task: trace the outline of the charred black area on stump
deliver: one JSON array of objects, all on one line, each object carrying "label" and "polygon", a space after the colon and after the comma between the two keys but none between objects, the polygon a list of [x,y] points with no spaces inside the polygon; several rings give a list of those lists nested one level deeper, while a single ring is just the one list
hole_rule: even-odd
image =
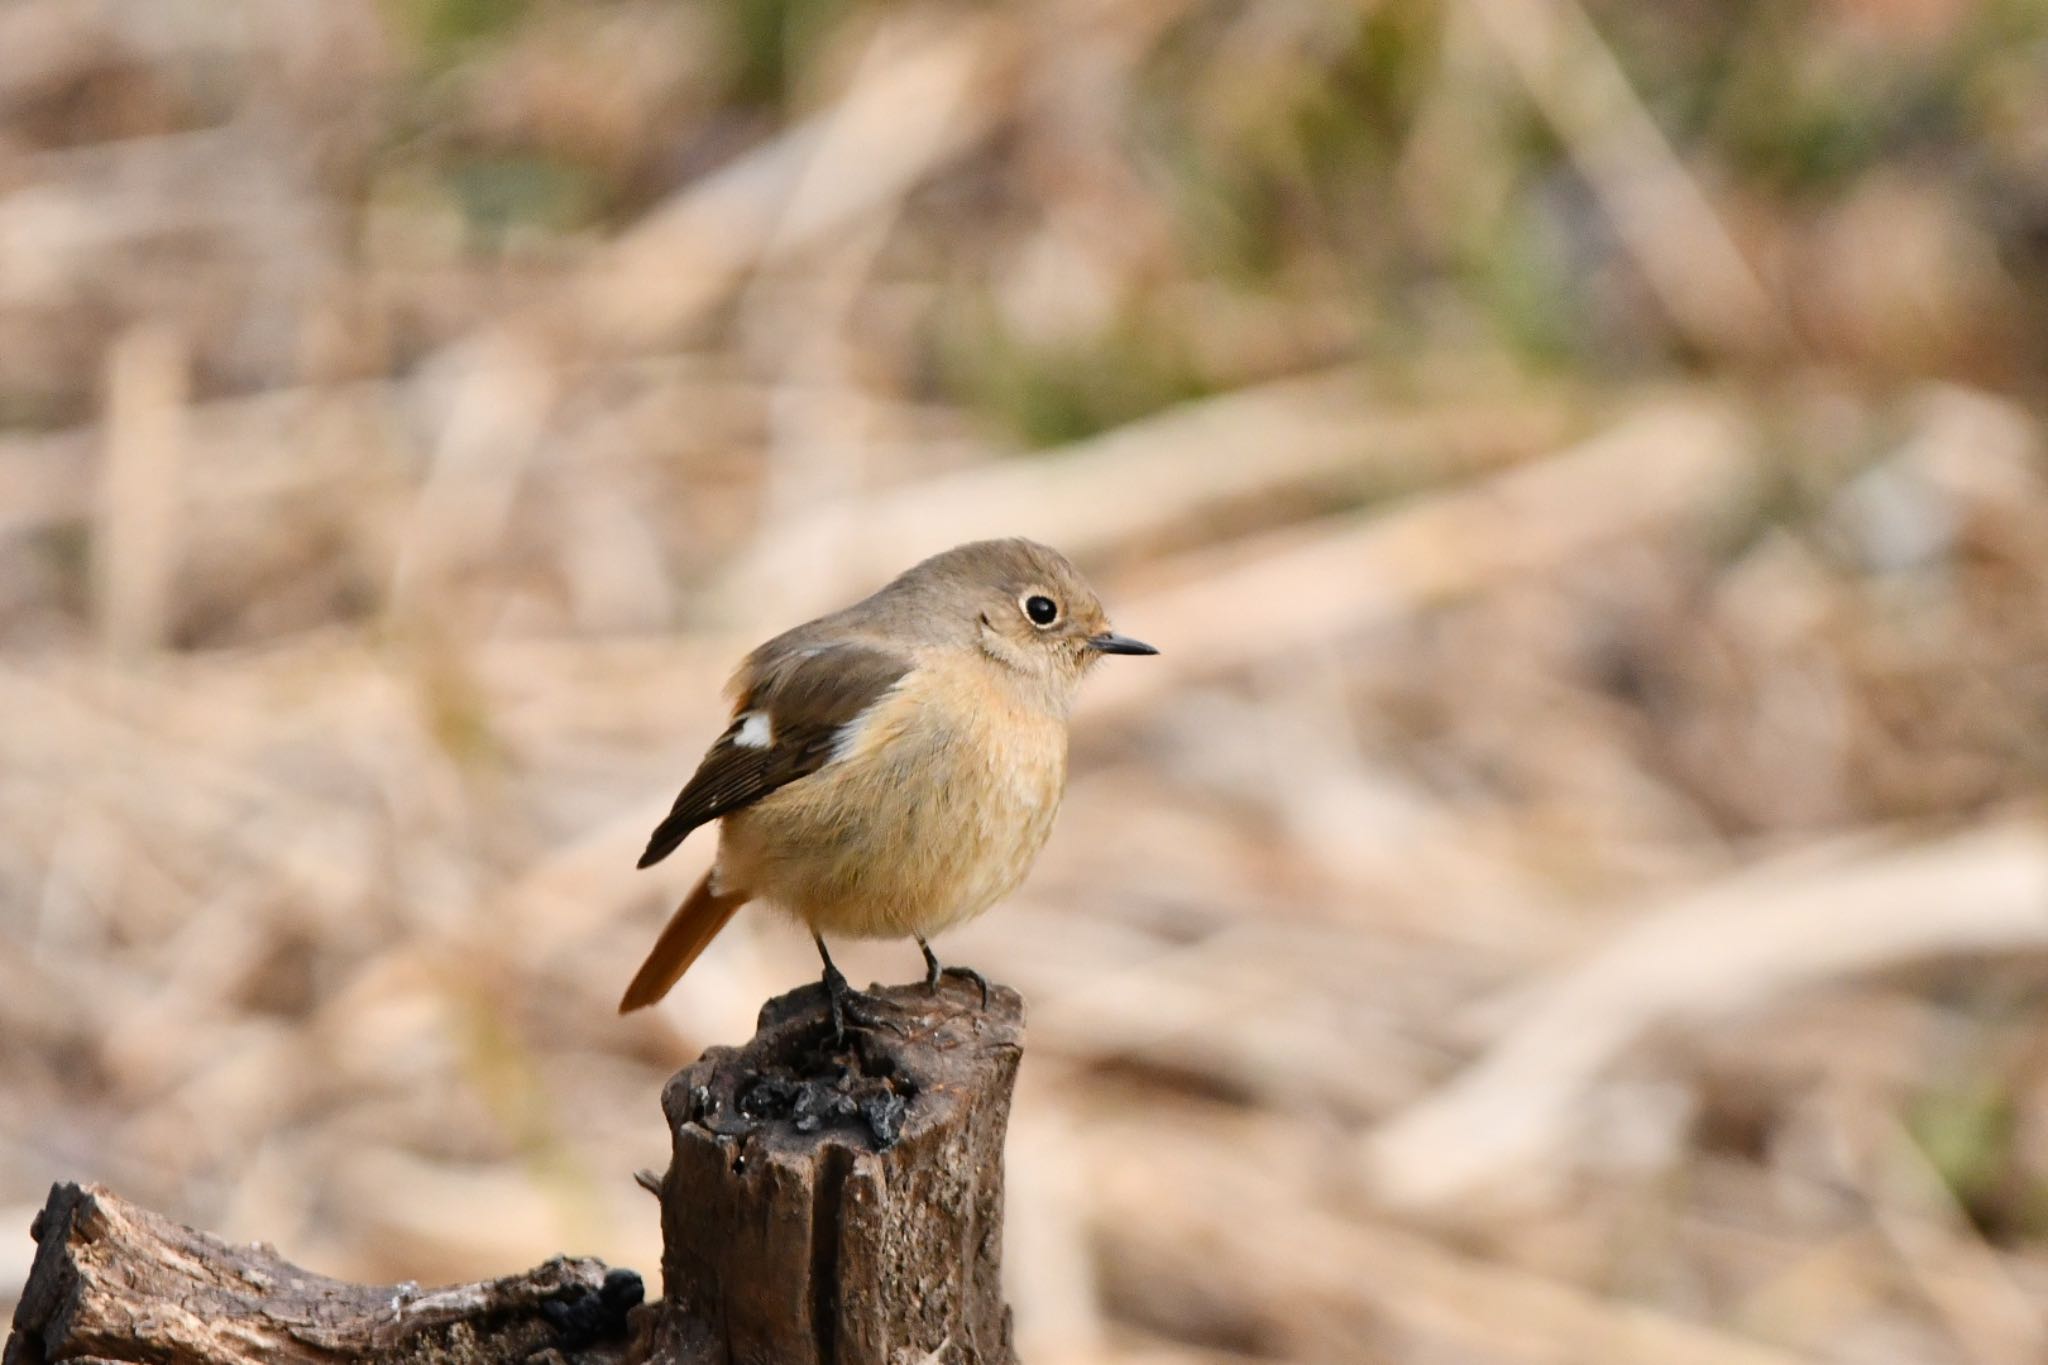
[{"label": "charred black area on stump", "polygon": [[834,1045],[822,987],[809,986],[765,1005],[754,1040],[741,1049],[716,1048],[668,1082],[662,1098],[675,1146],[662,1188],[665,1298],[661,1345],[666,1356],[693,1365],[743,1365],[757,1361],[810,1365],[877,1365],[929,1356],[952,1365],[1005,1365],[1013,1359],[1008,1311],[1001,1296],[1002,1146],[1020,1049],[1022,1004],[1015,992],[996,987],[984,1012],[977,987],[948,978],[936,994],[919,984],[871,994],[843,1049]]},{"label": "charred black area on stump", "polygon": [[881,1365],[928,1360],[950,1365],[1014,1365],[1009,1319],[1001,1294],[1002,1150],[1021,1043],[1021,1001],[1014,991],[995,987],[985,1011],[977,988],[948,978],[936,993],[919,984],[865,996],[860,1026],[840,1046],[833,1038],[822,988],[813,985],[768,1002],[747,1045],[713,1049],[668,1082],[661,1100],[674,1143],[671,1167],[660,1184],[665,1298],[644,1307],[639,1276],[586,1259],[557,1258],[523,1275],[442,1289],[348,1284],[301,1270],[265,1246],[232,1246],[93,1187],[58,1185],[34,1226],[38,1250],[0,1365],[51,1365],[63,1359],[189,1365],[372,1361],[411,1365]]}]

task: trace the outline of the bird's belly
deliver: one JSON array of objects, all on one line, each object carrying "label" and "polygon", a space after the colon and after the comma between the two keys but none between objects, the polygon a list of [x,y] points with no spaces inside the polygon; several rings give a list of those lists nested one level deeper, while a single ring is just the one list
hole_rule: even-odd
[{"label": "bird's belly", "polygon": [[1051,723],[1011,728],[1001,747],[968,743],[959,733],[924,724],[840,761],[725,819],[721,842],[721,870],[730,882],[781,906],[823,934],[868,937],[927,936],[986,910],[1020,883],[1049,834],[1065,781],[1065,727]]}]

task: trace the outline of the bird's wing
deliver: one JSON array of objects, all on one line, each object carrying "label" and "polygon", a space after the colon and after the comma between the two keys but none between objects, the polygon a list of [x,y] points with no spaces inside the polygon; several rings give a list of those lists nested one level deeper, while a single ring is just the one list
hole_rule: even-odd
[{"label": "bird's wing", "polygon": [[888,650],[865,644],[814,645],[777,639],[750,656],[735,679],[737,702],[732,723],[711,747],[669,813],[653,833],[638,865],[644,868],[668,856],[693,829],[752,802],[819,769],[831,759],[842,732],[912,669],[911,661]]}]

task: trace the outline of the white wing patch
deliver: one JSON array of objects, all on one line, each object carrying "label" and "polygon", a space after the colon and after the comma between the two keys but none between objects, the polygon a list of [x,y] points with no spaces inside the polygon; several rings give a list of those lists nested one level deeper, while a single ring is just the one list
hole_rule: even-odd
[{"label": "white wing patch", "polygon": [[742,718],[732,741],[736,746],[763,749],[770,747],[774,741],[771,718],[766,711],[757,710],[746,713]]}]

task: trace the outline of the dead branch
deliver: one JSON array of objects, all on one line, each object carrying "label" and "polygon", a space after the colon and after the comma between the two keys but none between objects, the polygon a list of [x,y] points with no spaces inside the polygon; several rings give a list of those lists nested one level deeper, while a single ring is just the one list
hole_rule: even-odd
[{"label": "dead branch", "polygon": [[39,1248],[5,1351],[5,1365],[35,1365],[82,1358],[129,1362],[203,1362],[207,1365],[259,1365],[366,1360],[416,1362],[521,1360],[553,1348],[564,1361],[618,1360],[628,1311],[640,1301],[639,1277],[592,1260],[557,1258],[519,1276],[423,1292],[416,1285],[370,1286],[345,1283],[302,1270],[263,1245],[234,1246],[133,1204],[101,1186],[56,1186],[32,1229]]}]

